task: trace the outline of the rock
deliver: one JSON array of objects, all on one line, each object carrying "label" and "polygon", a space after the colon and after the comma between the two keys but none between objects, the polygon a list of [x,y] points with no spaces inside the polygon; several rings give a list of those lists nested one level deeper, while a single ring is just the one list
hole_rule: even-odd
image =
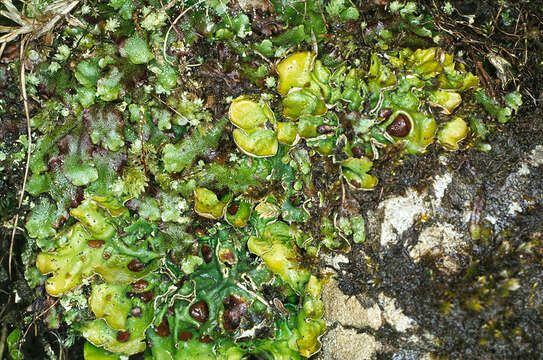
[{"label": "rock", "polygon": [[386,296],[384,293],[379,293],[379,302],[383,309],[383,317],[396,331],[400,332],[404,332],[416,326],[416,322],[412,319],[406,316],[401,309],[397,308],[395,304],[395,300]]},{"label": "rock", "polygon": [[381,312],[378,305],[376,304],[369,308],[365,308],[356,297],[345,296],[339,288],[336,280],[332,280],[324,285],[322,297],[325,309],[325,318],[328,322],[332,323],[336,322],[344,326],[352,326],[361,329],[369,327],[376,330],[380,328],[383,322]]},{"label": "rock", "polygon": [[405,196],[398,196],[389,198],[383,201],[379,205],[378,210],[384,212],[384,217],[381,226],[381,233],[380,242],[383,247],[389,246],[395,243],[398,237],[412,225],[416,217],[424,215],[428,208],[425,204],[424,197],[412,189],[408,189]]},{"label": "rock", "polygon": [[530,152],[530,157],[528,161],[529,165],[536,167],[543,165],[543,145],[538,145]]},{"label": "rock", "polygon": [[349,259],[343,254],[341,253],[333,255],[331,254],[322,254],[322,259],[324,263],[332,268],[336,271],[340,271],[340,266],[341,264],[345,264],[349,262]]},{"label": "rock", "polygon": [[381,350],[383,346],[371,335],[364,333],[359,333],[353,329],[346,329],[340,326],[338,326],[327,333],[323,338],[323,351],[318,355],[317,359],[322,360],[368,360],[373,358],[375,354]]},{"label": "rock", "polygon": [[415,246],[410,249],[409,253],[415,263],[419,262],[423,256],[428,255],[433,256],[436,260],[436,265],[443,271],[450,273],[458,272],[460,266],[456,260],[457,256],[467,245],[464,236],[456,231],[453,225],[446,223],[441,223],[425,228],[420,234],[418,240]]}]

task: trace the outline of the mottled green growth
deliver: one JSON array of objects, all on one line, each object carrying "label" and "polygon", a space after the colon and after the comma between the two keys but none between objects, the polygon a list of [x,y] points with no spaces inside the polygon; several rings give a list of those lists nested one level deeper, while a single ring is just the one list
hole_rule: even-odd
[{"label": "mottled green growth", "polygon": [[[63,246],[51,252],[44,252],[38,255],[35,265],[42,274],[54,274],[46,281],[46,291],[53,296],[58,296],[80,284],[85,279],[95,274],[99,274],[106,282],[117,284],[126,284],[142,277],[152,270],[154,265],[150,264],[135,273],[126,266],[134,259],[128,256],[109,253],[105,256],[105,249],[114,233],[115,229],[108,221],[103,210],[99,209],[98,205],[106,207],[105,203],[98,203],[92,200],[88,200],[79,207],[72,210],[74,217],[81,221],[62,232],[58,241]],[[113,214],[116,215],[118,210],[112,207]]]},{"label": "mottled green growth", "polygon": [[231,123],[237,127],[233,132],[233,137],[236,144],[241,151],[246,154],[255,157],[266,157],[275,155],[277,153],[278,143],[276,132],[265,127],[268,123],[275,128],[276,124],[273,113],[266,103],[245,96],[241,96],[234,100],[229,109],[229,116]]},{"label": "mottled green growth", "polygon": [[307,270],[300,266],[297,260],[299,256],[298,251],[291,233],[291,229],[286,223],[280,222],[275,222],[263,228],[258,237],[253,235],[248,242],[248,247],[250,251],[262,257],[267,266],[284,281],[290,285],[292,289],[299,293],[303,293],[305,284],[309,279],[310,274]]},{"label": "mottled green growth", "polygon": [[139,317],[128,317],[127,322],[126,330],[129,334],[128,341],[119,341],[118,336],[119,332],[109,327],[105,320],[99,319],[83,323],[81,329],[82,335],[91,343],[96,346],[101,347],[108,351],[116,353],[121,353],[130,355],[139,353],[145,350],[146,346],[145,339],[145,331],[150,324],[153,318],[153,309],[149,306],[145,306],[141,316]]},{"label": "mottled green growth", "polygon": [[458,143],[467,136],[468,127],[465,121],[459,117],[455,117],[454,119],[446,123],[440,131],[439,131],[437,136],[440,143],[444,147],[449,150],[458,150],[459,146]]},{"label": "mottled green growth", "polygon": [[409,113],[413,124],[413,128],[410,134],[407,138],[407,143],[406,148],[408,152],[412,153],[416,153],[421,152],[426,149],[427,146],[433,143],[435,134],[437,127],[436,123],[434,118],[429,115],[422,113]]},{"label": "mottled green growth", "polygon": [[99,144],[105,148],[112,151],[118,151],[124,144],[123,136],[122,134],[124,125],[122,115],[118,110],[111,106],[100,106],[96,105],[85,111],[83,117],[88,124],[88,130],[93,144]]},{"label": "mottled green growth", "polygon": [[290,89],[295,88],[303,88],[311,81],[310,74],[311,61],[313,60],[314,56],[309,52],[300,52],[290,56],[279,64],[277,67],[277,71],[279,75],[279,84],[277,90],[281,95],[287,95]]},{"label": "mottled green growth", "polygon": [[244,201],[235,201],[228,206],[225,214],[225,218],[228,223],[233,226],[238,227],[243,227],[247,225],[252,209],[250,204]]},{"label": "mottled green growth", "polygon": [[84,360],[120,360],[121,356],[118,354],[111,353],[106,350],[97,347],[88,342],[85,342],[83,353],[84,355]]},{"label": "mottled green growth", "polygon": [[430,95],[430,104],[439,107],[444,114],[451,114],[457,106],[459,106],[462,100],[460,94],[456,92],[450,91],[446,91],[439,90],[433,91]]},{"label": "mottled green growth", "polygon": [[476,98],[478,103],[482,105],[487,112],[495,119],[501,123],[506,123],[511,120],[513,113],[517,111],[518,107],[522,104],[522,99],[520,94],[514,92],[506,95],[505,99],[506,107],[500,107],[498,103],[493,99],[486,95],[485,90],[480,90],[476,92]]},{"label": "mottled green growth", "polygon": [[130,300],[126,297],[126,293],[128,290],[128,286],[124,285],[118,285],[103,283],[104,284],[94,285],[89,300],[89,308],[97,318],[103,318],[110,327],[116,330],[121,330],[126,329],[126,319],[132,307]]},{"label": "mottled green growth", "polygon": [[320,134],[317,131],[317,127],[324,124],[324,118],[315,116],[302,116],[298,121],[298,134],[303,138],[311,138],[316,137]]},{"label": "mottled green growth", "polygon": [[314,55],[308,52],[299,52],[288,57],[278,65],[277,70],[279,77],[278,92],[282,95],[286,95],[283,99],[283,104],[284,108],[283,112],[284,116],[292,119],[296,119],[302,115],[321,115],[327,112],[327,108],[325,102],[329,97],[331,89],[328,83],[330,72],[319,60],[314,61]]},{"label": "mottled green growth", "polygon": [[369,71],[370,80],[368,85],[374,89],[385,88],[395,85],[397,81],[396,77],[393,71],[386,66],[382,64],[382,63],[377,53],[371,55],[371,65]]},{"label": "mottled green growth", "polygon": [[194,210],[201,216],[213,219],[217,219],[221,218],[224,214],[225,208],[231,199],[231,195],[229,194],[224,195],[220,200],[215,193],[205,188],[196,188],[194,191]]},{"label": "mottled green growth", "polygon": [[363,217],[361,216],[355,216],[351,218],[351,223],[353,235],[353,241],[356,243],[360,243],[364,242],[366,237],[365,232],[365,222]]},{"label": "mottled green growth", "polygon": [[252,185],[258,185],[259,183],[257,179],[262,181],[270,174],[271,169],[263,164],[253,160],[249,165],[247,161],[242,161],[241,164],[232,163],[220,164],[215,162],[208,165],[205,172],[198,174],[198,183],[204,186],[208,186],[213,185],[217,188],[226,188],[235,194],[239,194],[244,192]]},{"label": "mottled green growth", "polygon": [[212,127],[203,125],[198,128],[194,129],[190,137],[182,140],[176,144],[167,144],[162,151],[162,159],[164,163],[164,168],[169,172],[179,172],[192,164],[197,157],[216,147],[220,138],[223,133],[227,120],[223,119]]},{"label": "mottled green growth", "polygon": [[79,63],[76,68],[75,76],[79,83],[85,87],[91,87],[91,88],[96,86],[97,82],[100,78],[100,68],[96,61],[91,60],[87,61],[83,61]]},{"label": "mottled green growth", "polygon": [[319,100],[319,98],[313,94],[307,91],[300,91],[302,90],[290,92],[283,100],[283,104],[284,108],[283,115],[288,118],[295,119],[303,115],[309,115],[313,114],[317,115],[325,113],[325,108]]},{"label": "mottled green growth", "polygon": [[71,211],[71,215],[82,223],[86,229],[95,239],[104,240],[108,240],[113,236],[115,229],[113,225],[109,223],[104,211],[98,207],[98,205],[95,201],[89,200],[84,202],[79,206]]},{"label": "mottled green growth", "polygon": [[347,180],[350,185],[357,189],[370,190],[374,189],[377,184],[377,178],[366,173],[372,168],[372,162],[368,158],[362,157],[364,158],[351,158],[341,162],[341,164],[343,171],[343,175]]},{"label": "mottled green growth", "polygon": [[273,130],[267,129],[252,129],[247,131],[243,131],[239,129],[235,129],[233,132],[233,137],[236,144],[245,154],[256,157],[266,157],[273,156],[277,153],[278,145],[277,135]]},{"label": "mottled green growth", "polygon": [[126,57],[130,61],[134,64],[143,64],[148,62],[154,58],[154,55],[150,51],[145,41],[136,35],[126,39],[120,50],[121,55]]},{"label": "mottled green growth", "polygon": [[57,208],[48,198],[44,198],[31,212],[27,220],[25,227],[28,232],[28,235],[33,238],[45,238],[53,236],[56,234],[55,225],[58,219]]},{"label": "mottled green growth", "polygon": [[[155,313],[151,299],[144,301],[135,295],[129,298],[127,293],[132,287],[125,285],[114,285],[106,283],[94,286],[89,302],[89,308],[98,319],[83,322],[81,331],[83,336],[92,344],[111,352],[130,355],[142,352],[146,348],[145,339],[145,333],[154,318]],[[146,289],[136,287],[138,292]],[[139,283],[148,283],[143,280]],[[149,281],[154,281],[149,277]]]},{"label": "mottled green growth", "polygon": [[297,341],[298,348],[302,356],[309,357],[320,350],[321,344],[318,338],[326,331],[326,326],[322,317],[324,313],[324,306],[321,300],[317,300],[310,296],[304,298],[303,306],[298,315],[297,324],[300,335]]},{"label": "mottled green growth", "polygon": [[101,100],[106,101],[113,101],[118,99],[119,97],[121,86],[121,79],[123,75],[118,68],[113,66],[110,69],[108,73],[100,78],[97,83],[97,90],[96,94]]},{"label": "mottled green growth", "polygon": [[66,153],[63,160],[62,167],[64,173],[73,185],[78,186],[86,185],[98,179],[98,174],[92,161],[89,153],[90,151],[90,140],[87,135],[82,132],[83,128],[79,127],[76,131],[60,140],[59,144]]}]

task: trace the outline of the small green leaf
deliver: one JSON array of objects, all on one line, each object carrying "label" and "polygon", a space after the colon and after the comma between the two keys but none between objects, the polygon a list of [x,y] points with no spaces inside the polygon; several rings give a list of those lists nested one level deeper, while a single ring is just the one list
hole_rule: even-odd
[{"label": "small green leaf", "polygon": [[122,77],[122,73],[115,67],[112,67],[108,74],[99,79],[97,83],[97,90],[96,95],[100,97],[103,101],[112,101],[118,99],[120,91],[120,81]]},{"label": "small green leaf", "polygon": [[127,39],[124,44],[120,51],[122,56],[124,56],[134,64],[143,64],[148,62],[154,58],[153,52],[150,52],[149,48],[146,42],[142,39],[136,35]]},{"label": "small green leaf", "polygon": [[33,209],[26,223],[25,227],[27,230],[30,237],[39,239],[54,236],[56,233],[54,226],[57,220],[57,207],[47,198],[43,198],[39,204]]},{"label": "small green leaf", "polygon": [[522,95],[518,92],[511,92],[505,96],[505,102],[508,107],[514,110],[515,114],[518,111],[519,107],[523,104],[522,99]]},{"label": "small green leaf", "polygon": [[81,87],[77,88],[77,99],[81,105],[85,108],[87,108],[94,104],[95,100],[96,90],[95,88],[94,88]]},{"label": "small green leaf", "polygon": [[84,349],[84,360],[120,360],[121,356],[118,354],[111,353],[106,350],[97,347],[88,342],[85,342]]},{"label": "small green leaf", "polygon": [[95,87],[100,77],[100,68],[97,63],[98,62],[92,61],[83,61],[78,64],[76,69],[75,76],[79,83],[85,87]]},{"label": "small green leaf", "polygon": [[162,72],[161,73],[157,75],[158,81],[158,85],[163,89],[167,91],[173,88],[177,85],[177,81],[178,75],[177,71],[172,67],[168,65],[164,65],[162,68]]},{"label": "small green leaf", "polygon": [[77,155],[74,154],[66,157],[63,166],[64,173],[71,183],[77,186],[81,186],[86,185],[98,179],[98,173],[93,164],[88,159],[87,162],[82,161]]},{"label": "small green leaf", "polygon": [[351,219],[351,227],[353,234],[353,241],[356,243],[361,243],[365,241],[365,221],[363,217],[361,216],[353,216]]},{"label": "small green leaf", "polygon": [[26,187],[26,191],[33,196],[35,196],[48,191],[51,185],[51,177],[49,173],[41,174],[33,174],[28,182]]},{"label": "small green leaf", "polygon": [[105,106],[97,105],[84,112],[83,118],[88,122],[88,129],[90,132],[90,137],[93,143],[102,145],[105,148],[112,151],[118,151],[124,144],[124,142],[122,133],[124,124],[122,114],[112,106]]},{"label": "small green leaf", "polygon": [[17,346],[20,340],[21,332],[19,329],[14,329],[8,336],[6,340],[9,356],[10,356],[12,360],[21,360],[24,358],[22,354],[18,351],[18,346]]},{"label": "small green leaf", "polygon": [[354,7],[349,7],[341,13],[341,17],[342,21],[353,20],[358,20],[359,18],[359,14],[358,10]]}]

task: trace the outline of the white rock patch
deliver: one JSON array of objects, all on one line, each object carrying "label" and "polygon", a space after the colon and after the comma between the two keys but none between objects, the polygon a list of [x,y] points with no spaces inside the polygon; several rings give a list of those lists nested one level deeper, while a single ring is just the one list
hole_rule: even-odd
[{"label": "white rock patch", "polygon": [[340,271],[340,264],[347,263],[349,263],[349,259],[343,254],[339,253],[334,255],[330,254],[323,254],[322,257],[323,261],[324,260],[325,264],[331,267],[336,271]]},{"label": "white rock patch", "polygon": [[322,297],[325,310],[325,319],[330,323],[338,323],[344,326],[353,326],[361,329],[369,327],[376,330],[380,328],[383,322],[380,307],[376,304],[366,309],[355,296],[350,297],[343,294],[339,288],[336,280],[332,280],[324,285]]},{"label": "white rock patch", "polygon": [[508,214],[514,216],[518,215],[517,214],[522,212],[523,210],[522,206],[517,202],[512,202],[509,206],[508,210]]},{"label": "white rock patch", "polygon": [[383,309],[383,314],[384,318],[396,331],[400,332],[404,332],[416,326],[416,322],[404,314],[402,310],[396,307],[394,299],[387,297],[384,293],[380,293],[378,297],[380,303]]},{"label": "white rock patch", "polygon": [[449,184],[452,182],[452,176],[450,173],[446,173],[441,175],[436,176],[436,177],[433,184],[434,193],[436,198],[437,204],[441,205],[441,201]]},{"label": "white rock patch", "polygon": [[415,190],[409,189],[405,196],[392,197],[380,203],[379,208],[384,210],[384,218],[381,227],[381,235],[380,242],[383,247],[394,244],[397,239],[398,235],[409,229],[409,227],[413,224],[415,217],[423,215],[427,210],[422,196],[418,194]]},{"label": "white rock patch", "polygon": [[466,243],[462,235],[456,231],[453,225],[445,223],[441,223],[424,229],[419,236],[417,243],[409,252],[415,263],[418,263],[424,255],[429,255],[437,257],[441,260],[440,266],[444,271],[451,272],[455,272],[460,268],[453,256],[465,247]]},{"label": "white rock patch", "polygon": [[353,329],[346,329],[340,326],[327,333],[323,339],[323,352],[318,355],[318,359],[335,360],[369,360],[374,358],[374,355],[382,349],[382,345],[371,335],[364,333],[359,333]]},{"label": "white rock patch", "polygon": [[531,166],[536,167],[543,165],[543,145],[537,145],[532,151],[529,158],[528,162]]}]

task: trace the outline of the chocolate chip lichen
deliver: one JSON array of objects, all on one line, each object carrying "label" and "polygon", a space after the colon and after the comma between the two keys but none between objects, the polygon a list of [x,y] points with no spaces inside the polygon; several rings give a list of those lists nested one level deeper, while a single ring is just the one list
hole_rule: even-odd
[{"label": "chocolate chip lichen", "polygon": [[[15,271],[22,273],[17,290],[31,288],[23,302],[45,321],[27,318],[25,325],[49,328],[41,340],[44,353],[24,358],[53,358],[56,338],[71,357],[89,360],[140,357],[147,359],[267,359],[282,360],[310,358],[321,351],[326,328],[322,287],[337,275],[345,292],[356,296],[364,290],[380,299],[395,270],[378,240],[367,235],[367,214],[378,207],[383,195],[405,191],[405,185],[423,185],[440,159],[456,159],[460,170],[469,151],[492,152],[489,142],[514,119],[524,101],[517,89],[500,98],[477,57],[452,40],[454,31],[443,24],[435,27],[429,14],[440,18],[451,9],[398,1],[349,2],[340,0],[272,1],[172,1],[114,0],[103,2],[37,0],[25,5],[5,0],[0,9],[0,61],[0,117],[7,119],[0,129],[0,170],[11,175],[0,178],[2,189],[18,171],[25,189],[17,208],[17,195],[0,195],[0,216],[17,233],[22,234]],[[474,313],[517,286],[514,279],[497,280],[480,273],[481,292],[468,286],[481,269],[473,266],[455,288],[473,295],[461,305]],[[16,358],[27,351],[20,327],[6,335],[10,358]],[[491,241],[476,208],[468,225],[474,240]],[[504,81],[515,73],[504,62],[488,57]],[[435,307],[447,310],[455,301],[453,291]],[[28,118],[29,135],[16,135],[25,128],[16,122]],[[349,272],[339,265],[337,259],[351,259]],[[472,196],[457,207],[481,203]],[[507,4],[497,20],[510,16]],[[502,329],[489,320],[487,329]],[[351,285],[344,286],[347,277],[355,278]]]}]

